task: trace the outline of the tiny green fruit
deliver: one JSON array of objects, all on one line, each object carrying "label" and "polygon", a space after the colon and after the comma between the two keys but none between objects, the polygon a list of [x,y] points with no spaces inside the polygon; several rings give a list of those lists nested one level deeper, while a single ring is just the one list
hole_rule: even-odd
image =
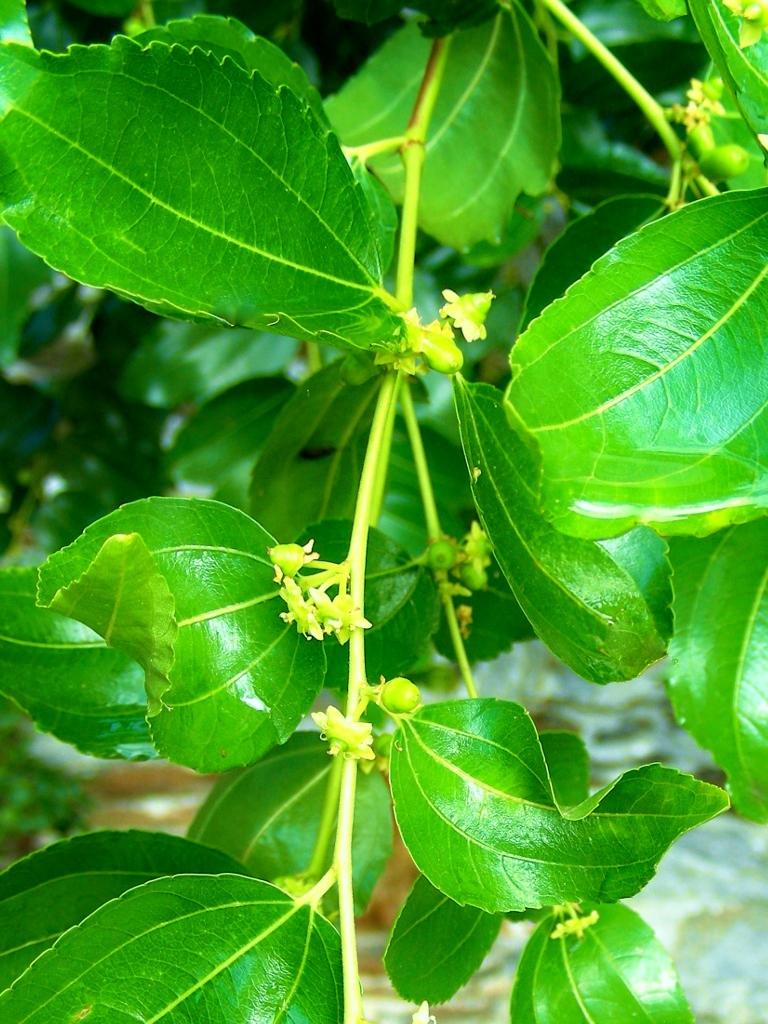
[{"label": "tiny green fruit", "polygon": [[479,565],[473,562],[469,562],[461,567],[460,576],[461,583],[471,590],[481,590],[488,586],[488,576],[486,570]]},{"label": "tiny green fruit", "polygon": [[744,148],[736,144],[727,144],[716,147],[702,156],[700,160],[700,168],[705,175],[715,181],[725,180],[745,173],[749,167],[749,156]]},{"label": "tiny green fruit", "polygon": [[689,144],[696,155],[701,158],[715,148],[716,144],[714,134],[709,124],[701,124],[689,132],[688,137]]},{"label": "tiny green fruit", "polygon": [[419,688],[410,680],[404,677],[395,677],[385,683],[381,693],[381,705],[389,712],[395,714],[406,714],[414,711],[421,705],[421,696]]},{"label": "tiny green fruit", "polygon": [[421,352],[430,367],[439,372],[451,375],[460,371],[463,365],[463,353],[452,339],[444,337],[425,336],[422,341]]},{"label": "tiny green fruit", "polygon": [[288,577],[294,577],[306,562],[306,551],[302,546],[296,543],[278,544],[268,550],[269,557],[273,564],[279,567],[283,574]]},{"label": "tiny green fruit", "polygon": [[427,553],[427,562],[430,568],[434,570],[450,570],[456,563],[458,555],[456,546],[453,542],[447,539],[441,539],[430,544]]}]

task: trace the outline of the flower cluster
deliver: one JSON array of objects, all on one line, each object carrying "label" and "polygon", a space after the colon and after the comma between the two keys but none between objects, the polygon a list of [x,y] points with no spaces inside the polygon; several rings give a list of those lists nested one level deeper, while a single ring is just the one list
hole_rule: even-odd
[{"label": "flower cluster", "polygon": [[461,331],[466,341],[483,340],[487,337],[485,321],[494,297],[494,292],[474,293],[468,293],[462,296],[449,289],[444,289],[441,295],[448,301],[441,308],[439,312],[441,317],[451,320],[455,328]]},{"label": "flower cluster", "polygon": [[760,41],[764,32],[768,29],[768,0],[722,0],[723,4],[734,14],[742,18],[739,43],[742,49],[749,47]]},{"label": "flower cluster", "polygon": [[[321,640],[328,635],[334,635],[342,646],[347,643],[353,630],[371,628],[371,623],[365,618],[347,591],[348,567],[346,563],[322,562],[313,550],[313,540],[306,545],[282,544],[269,549],[268,554],[275,568],[275,581],[281,584],[279,594],[288,609],[279,615],[287,623],[295,623],[298,631],[306,637]],[[316,570],[314,576],[300,577],[298,571],[309,565]],[[332,597],[328,591],[336,587],[337,593]]]},{"label": "flower cluster", "polygon": [[329,741],[329,753],[333,756],[341,755],[347,758],[371,761],[375,760],[376,756],[373,745],[372,725],[343,715],[341,711],[334,706],[329,706],[326,712],[315,712],[310,716],[320,729],[321,738]]},{"label": "flower cluster", "polygon": [[[689,135],[699,132],[709,127],[713,116],[724,116],[727,112],[720,101],[723,91],[723,81],[717,78],[704,81],[693,78],[686,94],[686,104],[673,104],[668,113],[669,119],[684,126]],[[710,148],[715,144],[713,139],[710,144],[702,148]]]},{"label": "flower cluster", "polygon": [[[440,543],[453,543],[455,550],[455,557],[450,564],[450,576],[443,572],[440,584],[441,591],[449,596],[470,596],[471,592],[484,589],[488,583],[487,569],[490,565],[492,549],[486,534],[477,522],[473,521],[469,531],[460,542],[441,540]],[[468,635],[471,618],[471,608],[467,606],[459,606],[464,609],[462,613],[464,629]]]},{"label": "flower cluster", "polygon": [[550,937],[554,939],[558,939],[573,935],[580,939],[583,937],[585,931],[599,920],[599,913],[593,909],[588,915],[582,915],[579,904],[569,904],[554,907],[555,912],[568,915],[565,919],[560,921],[552,931]]}]

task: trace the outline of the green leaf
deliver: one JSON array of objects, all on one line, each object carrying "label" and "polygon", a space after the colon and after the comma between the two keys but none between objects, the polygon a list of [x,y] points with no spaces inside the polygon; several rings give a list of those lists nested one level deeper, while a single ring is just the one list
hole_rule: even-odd
[{"label": "green leaf", "polygon": [[100,637],[86,626],[48,610],[39,608],[35,604],[36,572],[35,568],[7,568],[0,571],[0,689],[33,718],[37,726],[93,756],[138,759],[156,756],[145,721],[146,697],[141,668],[119,651],[108,648]]},{"label": "green leaf", "polygon": [[19,243],[12,232],[6,226],[0,225],[0,369],[5,367],[16,358],[21,334],[21,329],[31,310],[34,291],[49,281],[52,275],[50,269],[36,256]]},{"label": "green leaf", "polygon": [[[441,242],[459,248],[499,237],[522,191],[539,194],[549,185],[560,140],[558,86],[554,68],[526,12],[515,2],[492,21],[454,36],[427,143],[419,210],[419,225]],[[421,36],[416,25],[409,25],[396,33],[340,92],[325,103],[329,118],[346,144],[356,146],[381,138],[398,135],[405,131],[431,44]],[[404,176],[399,155],[374,159],[370,164],[398,203],[402,201]]]},{"label": "green leaf", "polygon": [[503,918],[471,907],[462,907],[434,888],[424,877],[420,876],[415,883],[397,917],[384,954],[384,964],[391,981],[400,995],[411,1002],[442,1003],[451,998],[474,974],[496,939]]},{"label": "green leaf", "polygon": [[743,814],[762,822],[768,822],[768,732],[765,709],[768,698],[768,574],[765,554],[768,550],[768,519],[725,530],[706,539],[677,538],[670,547],[673,576],[675,630],[670,648],[671,669],[669,687],[677,718],[726,770],[734,803]]},{"label": "green leaf", "polygon": [[[436,627],[438,616],[438,596],[431,572],[421,565],[415,565],[407,553],[378,530],[373,528],[369,532],[366,563],[365,614],[373,626],[365,632],[365,651],[367,672],[370,679],[389,678],[409,672],[427,651],[430,638]],[[324,561],[342,562],[347,556],[351,532],[351,523],[347,521],[327,520],[303,530],[300,540],[315,539],[315,549]],[[323,642],[327,660],[326,685],[345,689],[348,675],[348,648],[340,646],[334,638]]]},{"label": "green leaf", "polygon": [[633,678],[665,652],[667,632],[668,573],[663,542],[648,529],[639,529],[616,541],[600,543],[566,537],[545,520],[538,510],[529,455],[518,435],[508,425],[500,392],[487,385],[471,385],[458,378],[455,384],[456,406],[476,504],[498,561],[516,597],[539,637],[568,665],[588,680],[601,683]]},{"label": "green leaf", "polygon": [[583,907],[583,915],[595,909],[599,919],[587,927],[581,938],[574,935],[556,939],[550,938],[559,918],[549,914],[529,939],[517,968],[511,1004],[511,1024],[597,1024],[694,1024],[694,1018],[679,981],[673,960],[662,946],[649,926],[633,911],[620,904]]},{"label": "green leaf", "polygon": [[573,807],[587,799],[589,792],[589,764],[588,753],[584,744],[580,737],[574,733],[557,730],[545,730],[540,733],[539,739],[557,804],[561,807]]},{"label": "green leaf", "polygon": [[184,425],[176,436],[168,455],[169,471],[177,485],[191,485],[208,489],[211,496],[238,507],[246,505],[253,466],[273,423],[275,417],[290,397],[293,387],[286,379],[268,378],[263,380],[247,381],[225,392],[202,406]]},{"label": "green leaf", "polygon": [[395,239],[399,222],[397,211],[390,195],[381,183],[366,167],[359,159],[353,156],[350,160],[350,165],[353,175],[363,191],[369,212],[369,230],[376,236],[381,258],[382,271],[386,272],[390,268],[394,255]]},{"label": "green leaf", "polygon": [[0,991],[10,986],[38,955],[50,947],[63,932],[80,922],[103,904],[139,884],[161,876],[194,873],[245,873],[241,865],[225,854],[182,838],[158,833],[134,831],[103,831],[63,840],[18,861],[0,875]]},{"label": "green leaf", "polygon": [[654,219],[666,209],[660,197],[645,195],[626,195],[607,200],[588,213],[569,224],[563,233],[546,250],[529,290],[521,320],[521,331],[557,298],[563,295],[570,286],[589,270],[595,261],[619,241],[645,223]]},{"label": "green leaf", "polygon": [[25,243],[53,266],[90,285],[109,288],[164,315],[242,325],[358,348],[390,336],[398,325],[381,288],[381,258],[368,229],[370,212],[334,137],[323,129],[302,99],[227,60],[221,63],[212,53],[154,42],[147,49],[119,36],[108,46],[77,47],[62,56],[9,46],[0,51],[0,70],[5,84],[0,111],[0,187],[5,219]]},{"label": "green leaf", "polygon": [[310,83],[303,69],[266,38],[258,36],[236,18],[204,14],[198,14],[192,17],[174,20],[141,33],[135,40],[144,47],[157,40],[169,44],[177,43],[187,48],[198,47],[215,55],[220,61],[228,56],[248,72],[256,72],[275,88],[285,85],[297,96],[305,101],[323,126],[328,127],[328,122],[319,93]]},{"label": "green leaf", "polygon": [[535,727],[521,705],[490,699],[432,704],[412,717],[402,719],[392,747],[391,782],[397,823],[404,841],[418,868],[435,886],[458,903],[467,903],[493,913],[585,900],[613,901],[635,894],[650,880],[663,853],[681,834],[722,812],[729,804],[724,791],[656,763],[629,771],[599,792],[571,809],[558,806]]},{"label": "green leaf", "polygon": [[255,1024],[292,1020],[315,1024],[336,1024],[340,1018],[339,942],[336,931],[307,905],[300,905],[266,882],[235,876],[201,875],[153,880],[106,904],[61,938],[54,948],[44,953],[0,999],[0,1016],[5,1024],[49,1024],[88,1018],[112,1022],[134,1020],[186,1024],[193,1019],[212,1024],[228,1024],[247,1020]]},{"label": "green leaf", "polygon": [[281,411],[255,465],[251,493],[251,512],[282,540],[292,540],[309,524],[329,517],[352,518],[370,423],[380,381],[379,374],[360,385],[348,385],[344,378],[341,363],[335,362],[304,381]]},{"label": "green leaf", "polygon": [[515,425],[529,436],[541,455],[541,500],[546,514],[564,531],[586,537],[617,535],[642,522],[666,533],[706,533],[763,514],[768,506],[768,480],[763,453],[768,439],[768,341],[754,326],[768,320],[768,190],[730,193],[692,204],[620,242],[528,328],[513,348],[509,411]]},{"label": "green leaf", "polygon": [[297,343],[292,339],[256,333],[248,329],[217,328],[213,325],[160,321],[157,330],[145,335],[125,366],[119,385],[122,395],[155,407],[168,408],[187,402],[201,401],[212,397],[245,380],[276,374],[283,370],[295,354]]},{"label": "green leaf", "polygon": [[[745,119],[755,134],[765,136],[768,132],[768,35],[765,31],[757,42],[742,49],[739,44],[740,29],[742,20],[730,11],[724,3],[711,0],[690,0],[690,10],[700,34],[715,65],[734,96]],[[768,141],[762,139],[762,145],[768,150]]]},{"label": "green leaf", "polygon": [[155,745],[164,756],[201,771],[222,771],[255,761],[272,746],[290,737],[324,682],[324,657],[321,644],[308,641],[280,619],[282,605],[266,550],[275,540],[244,513],[214,501],[173,498],[152,498],[131,503],[92,525],[73,544],[50,557],[40,570],[39,602],[86,622],[112,644],[138,660],[145,669],[150,728]]},{"label": "green leaf", "polygon": [[650,16],[660,20],[667,21],[687,14],[687,9],[686,0],[639,0],[645,10]]},{"label": "green leaf", "polygon": [[[243,863],[253,875],[270,880],[303,873],[309,868],[334,764],[317,734],[299,732],[281,748],[272,751],[256,764],[219,780],[198,812],[189,830],[189,837],[225,851]],[[362,913],[392,851],[392,826],[389,796],[380,773],[359,774],[356,791],[356,808],[353,832],[353,884],[357,912]],[[327,868],[333,852],[329,848]]]},{"label": "green leaf", "polygon": [[[448,34],[457,28],[476,25],[494,16],[498,9],[497,0],[419,0],[408,5],[408,7],[430,15],[432,20],[426,25],[422,25],[422,30],[429,36],[440,36]],[[397,15],[403,6],[402,0],[333,0],[334,7],[341,18],[373,24]]]},{"label": "green leaf", "polygon": [[[454,606],[470,608],[471,618],[464,628],[464,647],[471,663],[492,660],[511,647],[514,643],[532,638],[534,634],[531,625],[506,580],[495,564],[488,569],[489,580],[487,588],[454,598]],[[445,657],[453,660],[455,656],[453,644],[444,614],[441,614],[440,623],[434,638],[436,650]]]},{"label": "green leaf", "polygon": [[29,27],[25,0],[0,0],[0,43],[12,42],[31,47],[33,43]]}]

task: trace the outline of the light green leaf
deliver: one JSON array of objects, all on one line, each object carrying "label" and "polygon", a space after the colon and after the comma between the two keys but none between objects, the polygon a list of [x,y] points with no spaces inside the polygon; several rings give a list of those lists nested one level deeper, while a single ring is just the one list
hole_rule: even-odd
[{"label": "light green leaf", "polygon": [[170,408],[183,403],[201,401],[212,397],[245,380],[277,374],[287,366],[296,351],[297,343],[292,339],[256,333],[248,329],[220,328],[212,325],[161,321],[156,330],[145,336],[126,364],[119,386],[122,395],[155,407]]},{"label": "light green leaf", "polygon": [[709,751],[728,774],[730,790],[737,809],[757,821],[768,822],[768,722],[765,711],[768,700],[768,520],[764,519],[729,529],[705,539],[675,539],[670,548],[673,577],[675,630],[670,647],[670,691],[677,719]]},{"label": "light green leaf", "polygon": [[267,378],[261,380],[247,381],[225,392],[202,406],[184,425],[176,436],[168,455],[168,465],[171,476],[177,484],[206,488],[209,495],[237,507],[247,504],[253,466],[277,415],[295,389],[286,379]]},{"label": "light green leaf", "polygon": [[539,637],[572,668],[590,681],[603,683],[636,677],[646,666],[664,655],[668,630],[668,570],[663,542],[650,530],[640,528],[615,541],[599,543],[564,536],[544,519],[537,507],[530,456],[521,440],[507,423],[500,392],[487,385],[471,385],[458,378],[454,388],[460,428],[476,504],[500,566],[524,612]]},{"label": "light green leaf", "polygon": [[[365,648],[367,672],[370,679],[389,678],[409,672],[428,651],[430,638],[438,623],[438,597],[432,574],[423,566],[414,564],[407,553],[376,528],[369,530],[366,564],[365,614],[373,626],[365,632]],[[315,549],[325,561],[341,562],[347,557],[351,532],[351,521],[326,520],[303,531],[300,540],[315,539]],[[348,646],[341,646],[332,638],[324,642],[327,661],[326,686],[346,689],[349,658]]]},{"label": "light green leaf", "polygon": [[521,331],[556,299],[564,294],[569,287],[591,268],[595,261],[619,241],[645,223],[658,217],[666,209],[660,197],[648,195],[623,195],[605,201],[588,213],[571,222],[564,231],[546,250],[529,289],[521,322]]},{"label": "light green leaf", "polygon": [[649,926],[627,906],[619,905],[584,906],[583,914],[595,910],[600,917],[584,931],[582,938],[573,935],[555,939],[550,938],[559,918],[548,914],[528,941],[517,969],[511,1004],[511,1024],[600,1024],[694,1024],[694,1018],[680,985],[674,963]]},{"label": "light green leaf", "polygon": [[36,256],[19,243],[12,232],[6,226],[0,225],[0,368],[7,366],[16,357],[22,327],[31,310],[31,303],[35,290],[51,279],[51,270]]},{"label": "light green leaf", "polygon": [[274,87],[285,86],[306,102],[323,126],[328,127],[328,122],[319,93],[310,83],[303,69],[271,42],[257,35],[236,18],[205,14],[197,14],[190,18],[176,19],[150,29],[135,38],[143,47],[156,40],[169,44],[178,43],[189,49],[198,47],[220,58],[229,57],[249,72],[256,72]]},{"label": "light green leaf", "polygon": [[143,664],[149,703],[148,716],[154,743],[163,755],[201,771],[222,771],[257,760],[272,746],[290,737],[324,682],[324,657],[321,644],[308,641],[279,618],[283,608],[266,550],[275,540],[244,513],[214,501],[173,498],[152,498],[131,503],[92,525],[73,544],[50,557],[40,570],[39,602],[78,618]]},{"label": "light green leaf", "polygon": [[[492,21],[454,35],[428,138],[419,209],[419,225],[443,243],[462,249],[484,239],[498,239],[522,191],[537,195],[548,188],[560,140],[558,83],[553,66],[526,12],[515,1]],[[356,146],[405,131],[431,45],[413,23],[396,33],[341,91],[325,103],[329,118],[346,144]],[[398,203],[402,200],[404,175],[399,155],[374,159],[370,164]]]},{"label": "light green leaf", "polygon": [[352,518],[370,423],[380,382],[378,374],[358,386],[345,382],[341,363],[337,362],[326,367],[302,383],[280,413],[255,465],[251,491],[251,511],[266,528],[272,530],[282,541],[295,539],[307,525],[327,517]]},{"label": "light green leaf", "polygon": [[467,903],[493,913],[585,900],[613,901],[635,894],[650,880],[663,853],[683,833],[720,813],[729,805],[725,792],[677,771],[656,764],[630,770],[596,794],[570,809],[558,806],[535,727],[521,705],[490,699],[438,703],[402,720],[392,746],[391,781],[397,824],[414,862],[431,883],[460,904]]},{"label": "light green leaf", "polygon": [[0,1016],[5,1024],[46,1024],[91,1019],[113,1022],[141,1019],[146,1024],[186,1024],[193,1019],[212,1024],[229,1024],[247,1020],[253,1024],[272,1024],[293,1019],[311,1024],[338,1024],[340,1009],[339,941],[336,931],[307,905],[300,905],[268,883],[232,875],[199,875],[155,880],[133,889],[99,909],[32,964],[12,988],[0,997]]},{"label": "light green leaf", "polygon": [[587,799],[589,792],[589,764],[588,753],[584,744],[580,737],[574,733],[556,730],[546,730],[539,733],[539,738],[557,804],[561,807],[572,807]]},{"label": "light green leaf", "polygon": [[361,348],[390,336],[397,325],[380,284],[382,270],[365,200],[333,135],[323,130],[302,99],[227,60],[221,63],[212,53],[154,42],[146,50],[122,36],[109,45],[75,48],[62,56],[9,46],[0,51],[0,71],[4,85],[0,105],[0,193],[4,217],[24,243],[53,266],[90,285],[109,288],[165,315],[240,325]]},{"label": "light green leaf", "polygon": [[400,995],[411,1002],[442,1003],[451,998],[474,974],[496,939],[502,920],[501,915],[488,914],[474,907],[462,907],[434,888],[424,877],[420,875],[411,890],[395,922],[384,955],[384,964],[391,981]]},{"label": "light green leaf", "polygon": [[139,884],[161,876],[194,873],[246,873],[241,865],[224,853],[179,837],[158,833],[134,831],[102,831],[60,841],[17,861],[0,875],[0,991],[10,986],[35,958],[52,945],[64,931],[80,922],[103,904]]},{"label": "light green leaf", "polygon": [[[198,812],[189,830],[189,837],[225,851],[246,865],[252,874],[271,881],[287,876],[301,874],[309,868],[335,763],[316,733],[297,733],[281,748],[272,751],[256,764],[219,780]],[[389,795],[380,773],[359,774],[356,791],[356,808],[353,832],[353,883],[357,912],[362,913],[392,851],[392,825]],[[329,846],[325,866],[329,866],[333,851]]]},{"label": "light green leaf", "polygon": [[117,757],[131,760],[156,756],[145,721],[146,698],[141,667],[119,651],[108,648],[100,637],[86,626],[48,610],[39,608],[35,605],[36,573],[35,568],[7,568],[0,571],[0,689],[33,718],[38,728],[74,745],[84,752],[99,757]]},{"label": "light green leaf", "polygon": [[0,0],[0,43],[12,42],[31,47],[33,43],[28,22],[25,0]]},{"label": "light green leaf", "polygon": [[586,537],[617,535],[642,522],[666,533],[705,533],[764,514],[768,504],[768,476],[764,457],[768,436],[768,337],[758,326],[768,321],[768,189],[750,192],[733,192],[691,204],[619,243],[559,301],[550,306],[517,341],[512,354],[513,379],[508,394],[511,421],[537,445],[541,458],[541,500],[546,514],[564,531]]},{"label": "light green leaf", "polygon": [[646,12],[651,16],[657,19],[667,21],[687,14],[687,9],[686,0],[639,0]]},{"label": "light green leaf", "polygon": [[763,147],[768,149],[768,141],[764,138],[768,131],[768,34],[764,31],[760,40],[742,49],[739,44],[740,30],[742,19],[733,14],[721,0],[690,0],[690,10],[700,34],[719,72],[733,94],[746,120],[756,135],[763,135]]}]

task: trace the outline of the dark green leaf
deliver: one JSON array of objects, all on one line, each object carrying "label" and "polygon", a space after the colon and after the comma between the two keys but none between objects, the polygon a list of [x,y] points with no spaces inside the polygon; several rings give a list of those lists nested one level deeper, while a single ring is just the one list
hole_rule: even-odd
[{"label": "dark green leaf", "polygon": [[258,36],[236,18],[205,14],[199,14],[189,18],[174,20],[147,30],[136,39],[143,47],[156,40],[169,44],[178,43],[189,49],[198,47],[220,58],[229,57],[249,72],[256,72],[275,88],[285,85],[308,104],[323,126],[328,124],[320,96],[308,80],[304,70],[267,39]]},{"label": "dark green leaf", "polygon": [[660,197],[645,195],[615,197],[600,204],[596,209],[572,222],[545,252],[528,293],[521,323],[522,330],[557,298],[563,295],[569,287],[591,268],[594,262],[620,240],[644,224],[660,215],[665,209]]},{"label": "dark green leaf", "polygon": [[642,522],[668,533],[705,533],[764,514],[768,503],[768,479],[763,454],[768,440],[768,339],[754,326],[768,321],[768,190],[731,193],[694,203],[620,242],[557,302],[533,323],[514,346],[508,408],[514,422],[538,447],[541,457],[541,499],[546,513],[562,529],[580,536],[614,536]]},{"label": "dark green leaf", "polygon": [[25,0],[0,0],[0,43],[14,42],[31,47],[33,45],[28,22]]},{"label": "dark green leaf", "polygon": [[9,991],[0,996],[0,1016],[5,1024],[47,1024],[82,1020],[163,1022],[181,1024],[196,1020],[212,1024],[229,1024],[247,1020],[253,1024],[272,1024],[285,1019],[311,1024],[337,1024],[340,1013],[339,941],[336,931],[307,905],[300,905],[268,883],[237,876],[196,876],[157,879],[129,891],[96,911],[36,961]]},{"label": "dark green leaf", "polygon": [[[246,865],[252,874],[270,880],[302,873],[309,869],[334,763],[316,733],[297,733],[281,748],[271,752],[257,764],[219,780],[198,813],[189,830],[190,837],[225,851]],[[389,797],[380,773],[359,774],[356,792],[356,809],[353,836],[353,880],[357,910],[362,913],[391,853],[392,845],[392,823]],[[327,866],[333,853],[329,848]]]},{"label": "dark green leaf", "polygon": [[48,949],[65,930],[79,923],[100,906],[133,887],[160,876],[193,873],[245,873],[241,865],[224,853],[175,836],[139,831],[103,831],[61,841],[18,861],[0,875],[0,991],[8,987],[44,949]]},{"label": "dark green leaf", "polygon": [[106,17],[121,18],[127,17],[132,13],[136,6],[135,0],[71,0],[74,6],[90,13]]},{"label": "dark green leaf", "polygon": [[693,1024],[693,1016],[679,982],[673,961],[647,924],[632,910],[619,904],[584,907],[584,914],[594,909],[599,915],[598,921],[587,927],[581,939],[573,935],[556,939],[550,938],[558,919],[554,914],[546,917],[529,940],[517,969],[511,1004],[511,1024],[600,1024]]},{"label": "dark green leaf", "polygon": [[[558,88],[554,68],[525,11],[515,2],[493,21],[455,35],[431,124],[419,208],[419,224],[441,242],[461,249],[481,240],[499,238],[521,192],[540,193],[548,186],[559,144]],[[343,89],[326,103],[327,113],[345,143],[355,146],[404,132],[429,52],[430,42],[421,36],[416,25],[409,25],[393,36]],[[398,203],[402,200],[404,175],[399,155],[376,158],[371,165]]]},{"label": "dark green leaf", "polygon": [[242,383],[208,402],[191,417],[178,433],[168,456],[169,469],[174,480],[181,485],[188,484],[209,489],[210,496],[239,507],[246,505],[253,465],[278,413],[290,397],[293,387],[287,380],[269,378]]},{"label": "dark green leaf", "polygon": [[671,665],[670,690],[677,718],[727,771],[734,805],[751,819],[768,822],[768,726],[765,713],[768,691],[768,522],[764,519],[729,529],[705,539],[675,539],[670,548],[673,577],[675,630],[670,648]]},{"label": "dark green leaf", "polygon": [[74,49],[65,55],[39,54],[11,45],[0,50],[0,71],[5,82],[0,129],[0,188],[6,220],[33,251],[38,252],[52,265],[93,286],[107,287],[165,315],[243,325],[361,348],[391,335],[397,324],[380,286],[382,260],[368,229],[370,212],[334,137],[323,130],[302,99],[227,60],[221,64],[212,53],[154,42],[147,50],[121,36],[109,45]]},{"label": "dark green leaf", "polygon": [[669,599],[664,543],[648,529],[635,530],[617,543],[602,543],[566,537],[545,521],[538,509],[532,481],[529,452],[506,420],[500,393],[487,385],[470,385],[457,378],[455,389],[457,410],[476,503],[498,561],[516,597],[539,637],[564,661],[588,680],[602,683],[633,677],[664,654],[667,629],[664,625]]},{"label": "dark green leaf", "polygon": [[[534,634],[531,625],[498,566],[494,565],[488,569],[489,582],[486,589],[474,591],[469,595],[454,598],[454,605],[470,609],[471,617],[464,630],[464,646],[470,662],[491,660],[510,648],[513,643],[532,638]],[[446,658],[453,659],[455,654],[444,613],[434,639],[436,650]]]},{"label": "dark green leaf", "polygon": [[92,525],[73,545],[51,556],[40,571],[39,602],[79,619],[140,662],[145,669],[150,727],[155,744],[163,755],[201,771],[220,771],[252,762],[292,734],[323,684],[324,658],[321,644],[308,641],[280,619],[282,605],[266,550],[275,540],[244,513],[217,502],[191,499],[153,498],[132,503]]},{"label": "dark green leaf", "polygon": [[694,20],[709,53],[722,77],[733,94],[747,122],[755,134],[763,136],[763,146],[768,150],[768,141],[764,138],[768,131],[768,34],[764,31],[761,38],[751,45],[741,48],[739,42],[741,19],[731,12],[724,3],[711,0],[690,0],[690,7]]},{"label": "dark green leaf", "polygon": [[[497,0],[419,0],[406,6],[431,16],[432,20],[422,27],[426,35],[445,36],[457,28],[474,26],[494,16],[499,6]],[[397,15],[404,5],[401,0],[333,0],[334,7],[341,18],[373,24]]]},{"label": "dark green leaf", "polygon": [[686,0],[640,0],[640,2],[648,14],[655,18],[662,20],[670,20],[687,14],[687,9]]},{"label": "dark green leaf", "polygon": [[460,906],[436,889],[421,875],[414,885],[394,924],[384,956],[386,970],[398,993],[411,1002],[441,1003],[451,998],[477,970],[497,937],[502,919],[500,915],[488,914],[474,907]]},{"label": "dark green leaf", "polygon": [[724,791],[656,763],[632,770],[573,808],[558,807],[535,727],[521,705],[489,699],[435,703],[401,722],[392,747],[391,780],[397,823],[405,843],[419,870],[439,889],[460,904],[468,903],[490,912],[518,910],[586,899],[612,901],[635,894],[650,880],[663,853],[683,833],[720,813],[729,805]]},{"label": "dark green leaf", "polygon": [[31,716],[38,727],[94,756],[136,759],[156,756],[145,721],[146,699],[141,668],[119,651],[111,649],[87,626],[35,605],[36,572],[34,568],[6,568],[0,573],[0,690]]},{"label": "dark green leaf", "polygon": [[[375,682],[382,676],[389,678],[409,672],[426,652],[437,624],[438,598],[431,572],[422,566],[414,564],[406,552],[375,528],[369,531],[366,569],[365,614],[373,626],[365,632],[367,674]],[[347,557],[352,523],[336,520],[327,520],[306,529],[301,537],[302,541],[313,538],[322,560],[340,562]],[[345,688],[348,674],[348,648],[331,639],[324,643],[327,661],[326,686]]]},{"label": "dark green leaf", "polygon": [[344,381],[341,362],[326,367],[301,384],[278,416],[254,469],[251,497],[253,514],[282,541],[294,539],[307,525],[327,517],[352,518],[370,422],[380,381],[378,374],[361,385],[349,385]]},{"label": "dark green leaf", "polygon": [[210,325],[162,321],[156,331],[144,337],[126,365],[120,384],[120,390],[127,397],[161,408],[169,408],[185,402],[200,401],[212,397],[245,380],[276,374],[285,368],[295,353],[297,344],[293,339],[281,338],[244,329],[219,328]]},{"label": "dark green leaf", "polygon": [[556,730],[546,730],[541,732],[539,737],[557,805],[561,807],[572,807],[587,799],[589,792],[589,764],[588,753],[584,744],[580,737],[574,733]]}]

